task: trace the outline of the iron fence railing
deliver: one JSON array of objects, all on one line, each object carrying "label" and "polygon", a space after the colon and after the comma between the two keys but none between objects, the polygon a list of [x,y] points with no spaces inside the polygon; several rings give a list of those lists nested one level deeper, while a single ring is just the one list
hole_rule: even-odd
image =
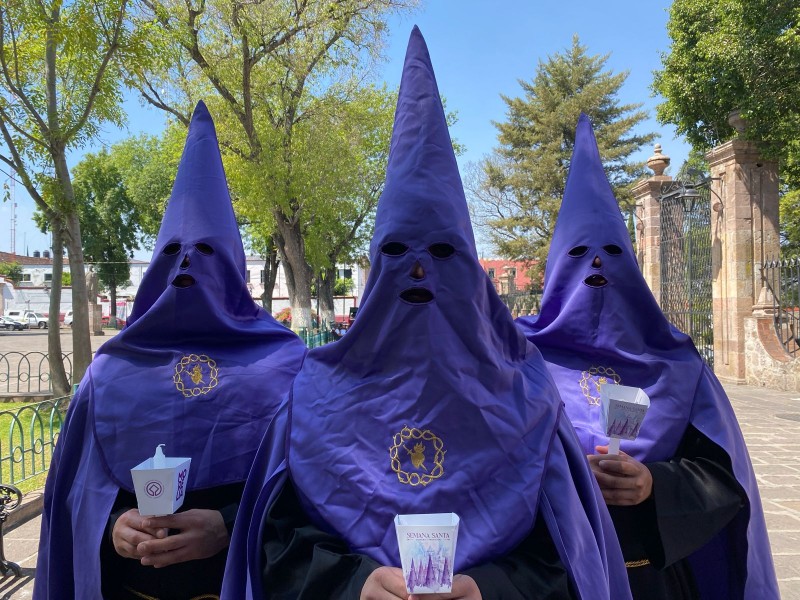
[{"label": "iron fence railing", "polygon": [[49,468],[56,442],[62,427],[70,397],[66,396],[24,406],[15,410],[0,410],[0,483],[9,483],[16,484],[46,472]]},{"label": "iron fence railing", "polygon": [[[40,393],[45,394],[52,393],[49,355],[44,352],[22,352],[12,351],[0,354],[0,394],[23,394]],[[62,357],[68,381],[72,381],[72,353],[63,353]]]},{"label": "iron fence railing", "polygon": [[797,337],[800,333],[800,257],[767,261],[762,267],[762,279],[772,300],[775,330],[777,335],[786,351],[795,357],[800,349],[800,342]]},{"label": "iron fence railing", "polygon": [[660,306],[667,319],[680,330],[690,336],[704,361],[713,368],[713,320],[711,242],[711,222],[710,191],[707,184],[691,185],[678,181],[663,184],[660,199]]},{"label": "iron fence railing", "polygon": [[500,294],[500,298],[508,308],[514,318],[539,313],[541,306],[541,302],[542,290],[528,290],[526,291],[521,291],[504,294]]}]

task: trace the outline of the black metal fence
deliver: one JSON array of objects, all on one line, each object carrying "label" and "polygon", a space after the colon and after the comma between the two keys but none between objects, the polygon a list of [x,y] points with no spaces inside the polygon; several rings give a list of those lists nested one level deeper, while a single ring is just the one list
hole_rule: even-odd
[{"label": "black metal fence", "polygon": [[500,294],[500,298],[506,305],[514,318],[539,313],[541,306],[541,302],[542,290],[529,290],[527,291],[520,291],[507,294]]},{"label": "black metal fence", "polygon": [[768,261],[762,266],[762,278],[772,300],[774,315],[774,322],[776,333],[786,351],[795,357],[800,349],[800,343],[797,336],[800,335],[800,257]]},{"label": "black metal fence", "polygon": [[691,337],[700,354],[708,365],[713,367],[713,310],[712,305],[711,224],[710,191],[708,185],[691,185],[676,181],[665,185],[662,189],[661,201],[661,237],[660,244],[661,286],[660,305],[667,319],[680,330]]},{"label": "black metal fence", "polygon": [[[0,354],[0,394],[45,394],[52,393],[49,357],[47,353],[34,351],[30,352],[20,352],[12,351]],[[72,381],[72,353],[63,353],[63,361],[68,381]]]},{"label": "black metal fence", "polygon": [[18,484],[46,472],[49,468],[56,442],[62,427],[70,397],[66,396],[31,404],[12,410],[0,410],[0,483],[9,483]]}]

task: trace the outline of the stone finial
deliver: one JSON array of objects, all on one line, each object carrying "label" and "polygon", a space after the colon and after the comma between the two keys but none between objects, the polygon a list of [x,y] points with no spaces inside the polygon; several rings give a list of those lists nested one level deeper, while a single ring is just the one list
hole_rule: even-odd
[{"label": "stone finial", "polygon": [[744,135],[748,124],[747,119],[743,118],[739,109],[737,109],[730,112],[727,119],[728,123],[737,133],[737,137],[742,138]]},{"label": "stone finial", "polygon": [[655,176],[662,176],[665,170],[669,165],[671,160],[669,156],[662,154],[662,148],[660,144],[655,144],[654,151],[654,155],[647,160],[647,165],[653,172]]}]

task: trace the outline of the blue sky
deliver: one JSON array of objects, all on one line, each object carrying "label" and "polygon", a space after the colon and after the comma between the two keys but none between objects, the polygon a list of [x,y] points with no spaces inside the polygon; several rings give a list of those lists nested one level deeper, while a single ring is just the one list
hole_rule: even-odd
[{"label": "blue sky", "polygon": [[[676,139],[673,127],[657,124],[654,107],[661,101],[650,92],[653,71],[661,67],[661,54],[670,48],[666,28],[670,0],[616,0],[604,3],[593,0],[564,0],[555,3],[538,0],[428,0],[416,13],[392,19],[386,53],[388,60],[378,71],[378,78],[395,87],[399,83],[408,36],[414,23],[419,26],[427,42],[441,93],[446,97],[448,110],[458,112],[458,121],[450,132],[467,150],[459,159],[463,175],[466,164],[479,160],[496,146],[496,129],[491,122],[506,120],[506,107],[500,95],[515,97],[523,95],[518,80],[533,80],[539,62],[570,47],[575,33],[590,55],[610,55],[605,68],[615,73],[629,71],[629,76],[619,95],[620,103],[642,103],[651,117],[640,126],[640,132],[656,132],[664,152],[672,158],[672,171],[676,172],[688,154],[689,146],[681,139]],[[49,248],[49,238],[37,231],[31,218],[36,207],[18,183],[16,189],[16,252],[21,254]],[[163,117],[158,111],[141,107],[136,99],[128,99],[129,126],[127,131],[107,130],[100,141],[110,143],[139,132],[158,133],[163,126]],[[8,252],[11,248],[11,207],[9,202],[0,204],[0,251]],[[643,161],[653,153],[649,146],[633,158]]]}]

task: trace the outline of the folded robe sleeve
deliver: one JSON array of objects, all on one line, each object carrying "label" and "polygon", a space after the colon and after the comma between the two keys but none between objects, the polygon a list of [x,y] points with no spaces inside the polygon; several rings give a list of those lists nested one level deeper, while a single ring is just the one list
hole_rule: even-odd
[{"label": "folded robe sleeve", "polygon": [[[646,463],[653,477],[653,495],[640,505],[629,507],[609,506],[626,562],[635,563],[648,560],[655,569],[676,571],[668,576],[684,581],[679,586],[689,589],[694,588],[687,564],[681,561],[707,543],[734,518],[746,503],[746,493],[733,475],[730,458],[724,451],[693,426],[689,425],[672,460]],[[637,596],[634,581],[641,577],[647,578],[645,571],[629,567],[633,596]],[[647,585],[652,590],[659,583],[650,580]]]},{"label": "folded robe sleeve", "polygon": [[[342,539],[324,532],[312,525],[300,506],[292,484],[288,481],[268,511],[263,530],[265,566],[262,579],[267,598],[274,600],[304,599],[357,600],[369,575],[381,565],[367,556],[353,553]],[[566,574],[543,519],[538,519],[530,535],[509,555],[465,571],[478,585],[484,600],[563,600],[575,598]]]}]

